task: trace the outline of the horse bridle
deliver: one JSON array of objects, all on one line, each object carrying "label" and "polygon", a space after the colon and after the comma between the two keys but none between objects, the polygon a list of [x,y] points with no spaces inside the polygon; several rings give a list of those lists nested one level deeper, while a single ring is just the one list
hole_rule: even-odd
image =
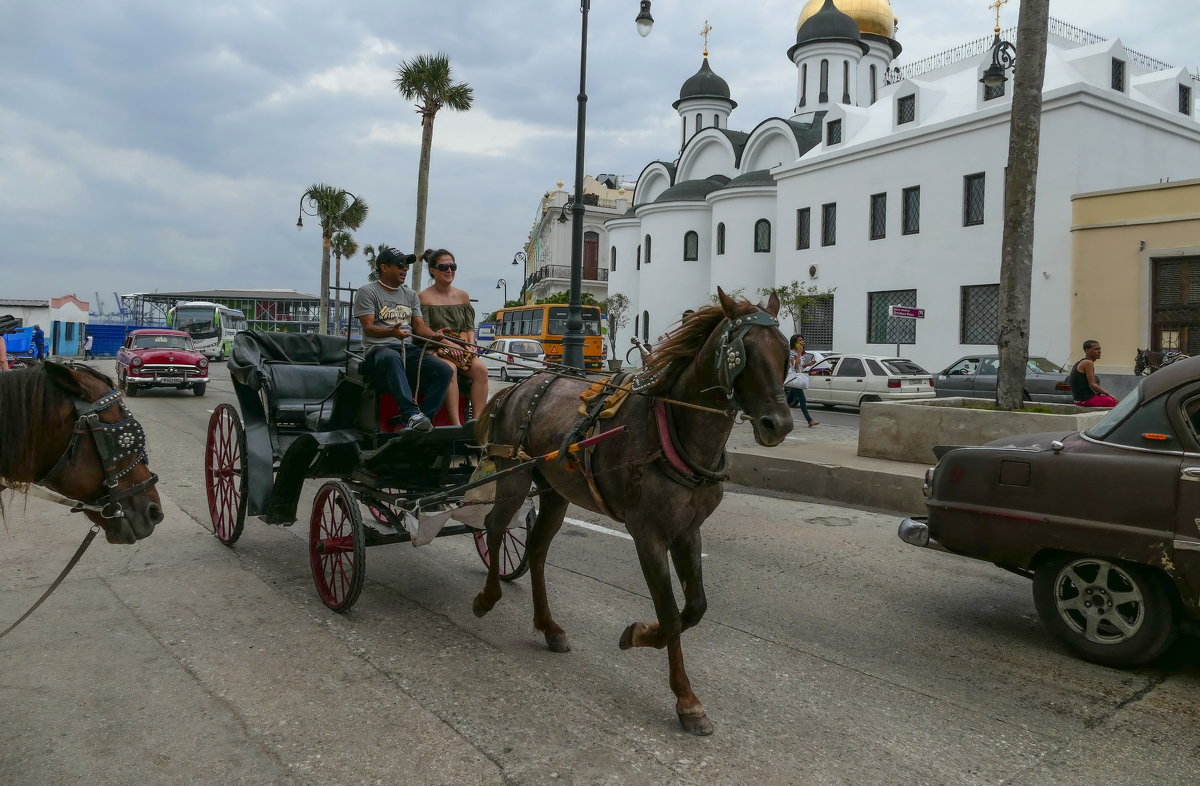
[{"label": "horse bridle", "polygon": [[[119,391],[113,389],[93,403],[72,396],[76,417],[70,441],[55,465],[36,484],[46,485],[75,461],[80,445],[80,437],[90,434],[101,460],[105,475],[105,494],[89,502],[75,501],[71,512],[93,511],[106,519],[126,518],[126,513],[120,501],[138,494],[158,482],[158,476],[151,471],[147,479],[124,489],[117,489],[121,480],[132,472],[138,464],[148,464],[145,431],[126,407]],[[115,405],[125,417],[116,423],[106,423],[100,420],[100,413]],[[132,459],[127,465],[118,470],[119,463]]]},{"label": "horse bridle", "polygon": [[728,318],[718,341],[715,353],[716,374],[719,388],[728,400],[738,405],[734,384],[746,366],[746,353],[744,338],[750,329],[755,326],[778,327],[779,323],[776,317],[760,308],[756,308],[755,312],[734,318]]}]

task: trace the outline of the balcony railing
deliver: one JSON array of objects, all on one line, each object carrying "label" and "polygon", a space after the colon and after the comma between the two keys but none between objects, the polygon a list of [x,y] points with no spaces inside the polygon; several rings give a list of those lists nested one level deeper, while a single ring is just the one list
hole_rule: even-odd
[{"label": "balcony railing", "polygon": [[[556,265],[548,265],[540,268],[530,275],[526,287],[531,287],[543,280],[551,278],[556,278],[570,281],[570,266]],[[608,268],[599,268],[594,271],[588,271],[585,266],[583,273],[583,279],[589,281],[608,282]]]}]

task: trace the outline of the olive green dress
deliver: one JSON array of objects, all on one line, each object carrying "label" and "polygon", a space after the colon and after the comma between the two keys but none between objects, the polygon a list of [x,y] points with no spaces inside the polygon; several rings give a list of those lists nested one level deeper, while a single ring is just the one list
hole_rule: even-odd
[{"label": "olive green dress", "polygon": [[[422,305],[423,320],[429,328],[436,331],[445,328],[448,333],[461,337],[475,330],[475,309],[470,303],[447,305]],[[451,357],[446,349],[441,348],[434,351],[449,362],[456,363],[463,372],[469,370],[474,356],[470,351],[457,360]]]}]

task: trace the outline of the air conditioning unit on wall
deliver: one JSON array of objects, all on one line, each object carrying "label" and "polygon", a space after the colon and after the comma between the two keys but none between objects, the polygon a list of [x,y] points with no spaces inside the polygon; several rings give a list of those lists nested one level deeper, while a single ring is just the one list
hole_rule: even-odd
[{"label": "air conditioning unit on wall", "polygon": [[811,264],[808,269],[808,277],[813,280],[818,279],[819,267],[817,264]]}]

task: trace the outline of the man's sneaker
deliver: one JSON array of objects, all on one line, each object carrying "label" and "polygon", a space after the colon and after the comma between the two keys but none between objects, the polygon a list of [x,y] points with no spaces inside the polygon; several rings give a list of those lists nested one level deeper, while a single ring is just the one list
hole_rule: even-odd
[{"label": "man's sneaker", "polygon": [[433,427],[429,418],[421,412],[417,412],[408,418],[404,425],[406,429],[418,431],[430,431]]}]

